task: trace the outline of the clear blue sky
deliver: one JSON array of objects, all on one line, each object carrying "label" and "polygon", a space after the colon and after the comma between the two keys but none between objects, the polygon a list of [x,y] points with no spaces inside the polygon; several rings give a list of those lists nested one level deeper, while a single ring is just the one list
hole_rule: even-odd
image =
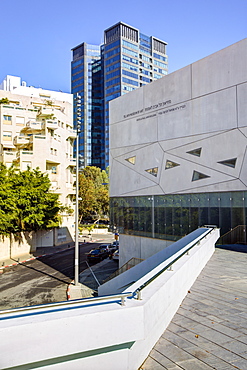
[{"label": "clear blue sky", "polygon": [[169,59],[169,72],[172,72],[247,37],[247,0],[170,0],[126,0],[122,1],[104,0],[44,0],[40,1],[28,0],[0,0],[0,83],[7,74],[19,76],[30,85],[47,89],[70,92],[70,73],[71,49],[84,41],[93,44],[100,44],[103,40],[103,30],[120,21],[140,29],[142,33],[159,38],[168,42],[167,52]]}]

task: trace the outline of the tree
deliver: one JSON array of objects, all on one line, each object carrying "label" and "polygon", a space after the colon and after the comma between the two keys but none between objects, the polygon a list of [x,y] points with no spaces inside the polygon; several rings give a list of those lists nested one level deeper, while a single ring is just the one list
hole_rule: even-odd
[{"label": "tree", "polygon": [[52,228],[59,226],[59,213],[60,207],[57,194],[49,193],[50,183],[48,176],[42,173],[38,169],[34,170],[29,169],[25,171],[21,171],[13,167],[8,169],[2,164],[0,164],[0,233],[4,235],[25,231],[34,231]]},{"label": "tree", "polygon": [[83,169],[79,175],[79,196],[81,199],[79,203],[79,208],[80,222],[85,221],[97,222],[102,219],[108,218],[109,208],[109,193],[108,186],[109,180],[108,171],[101,170],[100,168],[92,166],[88,166]]}]

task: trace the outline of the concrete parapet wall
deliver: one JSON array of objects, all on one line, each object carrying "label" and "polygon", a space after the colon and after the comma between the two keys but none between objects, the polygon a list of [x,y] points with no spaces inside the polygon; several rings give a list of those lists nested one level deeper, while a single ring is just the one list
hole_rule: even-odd
[{"label": "concrete parapet wall", "polygon": [[144,237],[130,235],[120,234],[120,245],[121,247],[120,252],[119,267],[123,266],[129,259],[134,257],[137,258],[146,259],[174,243],[171,241],[160,239]]},{"label": "concrete parapet wall", "polygon": [[[34,307],[27,310],[23,309],[0,313],[1,326],[0,333],[0,351],[3,355],[0,359],[0,368],[28,366],[24,368],[42,367],[48,369],[122,370],[137,370],[169,323],[193,283],[214,252],[214,245],[219,236],[219,229],[214,229],[211,233],[192,249],[189,255],[184,254],[173,266],[172,271],[164,271],[141,291],[141,301],[133,297],[125,299],[125,306],[121,306],[119,298],[111,296],[110,301],[105,298],[100,301],[86,301],[80,300],[57,304]],[[126,290],[133,291],[146,279],[156,273],[163,265],[150,271]]]}]

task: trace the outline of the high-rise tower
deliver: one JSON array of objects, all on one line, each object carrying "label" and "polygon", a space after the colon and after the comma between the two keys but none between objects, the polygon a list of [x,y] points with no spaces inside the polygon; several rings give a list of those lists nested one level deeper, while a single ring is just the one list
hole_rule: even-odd
[{"label": "high-rise tower", "polygon": [[162,77],[168,73],[168,59],[166,53],[166,49],[167,43],[152,36],[145,35],[137,29],[122,22],[120,22],[104,31],[104,44],[100,46],[95,46],[84,43],[72,49],[73,53],[71,80],[71,91],[73,94],[80,93],[82,100],[82,131],[79,142],[80,162],[80,166],[94,165],[105,169],[109,164],[109,101]]}]

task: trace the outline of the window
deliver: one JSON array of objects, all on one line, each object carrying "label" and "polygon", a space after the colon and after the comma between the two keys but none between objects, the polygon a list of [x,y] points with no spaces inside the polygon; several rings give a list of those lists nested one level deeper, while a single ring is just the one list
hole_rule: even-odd
[{"label": "window", "polygon": [[105,68],[106,72],[107,73],[111,71],[120,67],[120,63],[118,62],[116,63],[114,63],[114,64],[110,66]]},{"label": "window", "polygon": [[51,168],[51,173],[53,174],[57,174],[57,166],[55,165],[54,164]]},{"label": "window", "polygon": [[57,173],[58,166],[56,165],[47,163],[46,166],[46,170],[51,172],[53,174],[57,174],[58,172]]},{"label": "window", "polygon": [[125,55],[122,55],[122,60],[124,60],[130,62],[134,64],[138,64],[138,60],[135,59]]},{"label": "window", "polygon": [[123,91],[131,91],[135,90],[135,87],[127,86],[128,85],[123,85]]},{"label": "window", "polygon": [[167,62],[167,57],[165,57],[156,53],[153,53],[153,56],[158,59],[163,60],[161,61]]},{"label": "window", "polygon": [[124,70],[122,72],[123,74],[128,76],[132,78],[138,79],[138,74],[128,71]]},{"label": "window", "polygon": [[201,152],[202,148],[198,148],[187,152],[189,154],[200,157],[201,156]]},{"label": "window", "polygon": [[119,40],[118,40],[114,42],[105,46],[105,51],[107,51],[117,46],[119,46],[119,42],[120,44]]},{"label": "window", "polygon": [[8,124],[11,125],[12,123],[12,116],[6,115],[4,115],[3,118],[3,122],[4,124]]},{"label": "window", "polygon": [[204,174],[196,171],[193,172],[192,181],[202,180],[201,179],[209,178],[210,176]]},{"label": "window", "polygon": [[128,84],[132,84],[133,85],[138,86],[138,82],[130,79],[128,79],[124,77],[123,76],[122,81]]},{"label": "window", "polygon": [[138,72],[138,67],[136,66],[131,65],[127,63],[123,62],[122,65],[122,67],[133,71]]},{"label": "window", "polygon": [[115,62],[119,60],[120,56],[118,55],[116,56],[115,56],[105,61],[105,65],[108,65]]},{"label": "window", "polygon": [[3,140],[6,141],[11,141],[12,139],[12,132],[10,131],[3,131]]},{"label": "window", "polygon": [[108,89],[106,89],[106,95],[111,94],[116,91],[120,90],[120,85],[116,85]]},{"label": "window", "polygon": [[122,45],[123,45],[129,48],[137,50],[139,49],[138,45],[136,45],[125,40],[122,40]]},{"label": "window", "polygon": [[121,83],[120,82],[120,78],[116,78],[114,79],[113,79],[109,81],[107,81],[105,85],[106,87],[110,87],[112,85]]},{"label": "window", "polygon": [[115,55],[116,54],[120,53],[120,48],[119,47],[117,48],[112,50],[105,54],[105,59],[106,59]]},{"label": "window", "polygon": [[141,77],[143,78],[139,78],[142,80],[148,83],[152,82],[152,79],[142,76]]},{"label": "window", "polygon": [[106,74],[106,80],[108,80],[112,78],[120,75],[120,70],[116,70],[116,71]]},{"label": "window", "polygon": [[154,64],[162,68],[167,68],[167,65],[163,63],[156,60],[154,60]]},{"label": "window", "polygon": [[137,58],[138,57],[138,53],[134,51],[127,49],[123,47],[122,48],[122,52],[126,54],[128,54],[132,56]]},{"label": "window", "polygon": [[157,177],[158,171],[158,167],[156,167],[149,169],[145,170],[146,172],[156,177]]},{"label": "window", "polygon": [[125,160],[130,163],[134,165],[135,165],[136,157],[137,156],[133,156],[131,157],[130,157],[126,159]]},{"label": "window", "polygon": [[234,159],[230,159],[218,162],[220,164],[230,167],[235,168],[237,158],[232,158]]},{"label": "window", "polygon": [[21,117],[17,116],[16,119],[16,125],[20,126],[24,126],[25,122],[25,118],[23,117]]},{"label": "window", "polygon": [[167,160],[166,162],[165,169],[168,169],[173,168],[177,166],[179,166],[179,164],[170,160]]}]

